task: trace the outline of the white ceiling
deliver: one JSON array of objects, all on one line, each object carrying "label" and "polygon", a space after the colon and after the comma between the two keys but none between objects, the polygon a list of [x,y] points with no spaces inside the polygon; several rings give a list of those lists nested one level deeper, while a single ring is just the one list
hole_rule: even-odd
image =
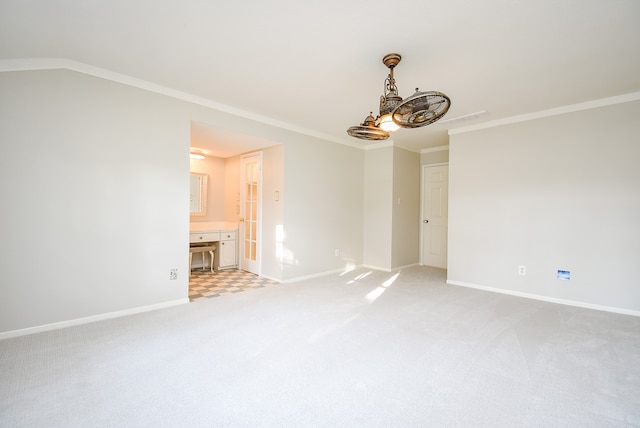
[{"label": "white ceiling", "polygon": [[[346,129],[361,122],[370,110],[376,112],[387,70],[381,61],[385,54],[396,51],[404,57],[394,72],[401,97],[411,96],[415,88],[445,92],[453,102],[446,119],[483,111],[489,112],[480,118],[455,124],[435,124],[419,129],[403,129],[392,134],[393,143],[416,151],[448,144],[447,129],[640,91],[640,0],[469,0],[425,1],[407,0],[379,1],[326,0],[319,2],[284,0],[238,1],[174,0],[135,1],[127,0],[92,1],[82,0],[0,0],[0,59],[43,58],[65,58],[198,96],[268,122],[348,144],[371,144],[347,136]],[[223,157],[273,142],[259,141],[205,124],[195,124],[194,143]]]}]

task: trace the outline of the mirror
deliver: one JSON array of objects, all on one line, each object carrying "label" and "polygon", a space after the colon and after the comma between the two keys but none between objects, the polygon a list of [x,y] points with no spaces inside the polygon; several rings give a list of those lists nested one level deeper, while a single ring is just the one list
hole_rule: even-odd
[{"label": "mirror", "polygon": [[206,216],[208,187],[207,188],[208,174],[192,173],[190,175],[190,212],[191,216]]}]

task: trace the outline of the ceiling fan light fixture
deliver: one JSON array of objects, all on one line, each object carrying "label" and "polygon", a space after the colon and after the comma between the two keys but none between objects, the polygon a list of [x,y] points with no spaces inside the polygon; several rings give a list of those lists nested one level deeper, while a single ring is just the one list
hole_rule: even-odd
[{"label": "ceiling fan light fixture", "polygon": [[389,132],[382,129],[376,125],[377,119],[373,117],[372,111],[364,120],[362,124],[348,128],[347,132],[350,136],[366,140],[384,140],[389,138]]},{"label": "ceiling fan light fixture", "polygon": [[379,122],[379,127],[388,132],[392,132],[397,130],[400,128],[397,124],[393,122],[392,113],[399,104],[403,101],[402,97],[398,95],[398,90],[395,83],[394,74],[394,68],[400,61],[402,57],[398,54],[388,54],[383,58],[383,62],[389,69],[389,74],[385,80],[384,89],[384,93],[380,98],[379,113],[380,117]]},{"label": "ceiling fan light fixture", "polygon": [[398,105],[392,114],[392,119],[399,127],[408,128],[415,128],[431,124],[437,121],[446,114],[451,104],[449,97],[441,92],[433,91],[422,92],[416,87],[416,92]]},{"label": "ceiling fan light fixture", "polygon": [[394,77],[394,68],[400,63],[401,55],[394,53],[383,56],[383,63],[389,70],[389,74],[385,81],[384,92],[380,99],[379,117],[374,120],[372,114],[366,118],[362,125],[348,128],[347,133],[351,136],[364,139],[387,139],[390,133],[401,128],[416,128],[430,124],[438,120],[445,115],[451,104],[449,97],[442,93],[436,91],[420,92],[418,87],[412,96],[404,100],[399,96]]}]

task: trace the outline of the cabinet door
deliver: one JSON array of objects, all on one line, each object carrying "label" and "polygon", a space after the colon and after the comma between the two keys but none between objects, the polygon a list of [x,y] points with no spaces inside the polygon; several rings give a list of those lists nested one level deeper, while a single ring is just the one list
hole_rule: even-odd
[{"label": "cabinet door", "polygon": [[236,240],[226,240],[224,241],[220,241],[219,247],[220,255],[219,264],[219,268],[223,268],[234,267],[237,265],[236,248]]}]

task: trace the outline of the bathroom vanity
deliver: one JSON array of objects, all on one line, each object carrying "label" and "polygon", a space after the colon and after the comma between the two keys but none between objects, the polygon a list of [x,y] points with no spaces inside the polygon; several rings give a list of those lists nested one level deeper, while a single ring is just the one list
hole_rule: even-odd
[{"label": "bathroom vanity", "polygon": [[211,245],[216,246],[214,266],[219,269],[238,268],[238,246],[237,242],[238,236],[238,227],[237,223],[220,222],[190,222],[190,246]]}]

